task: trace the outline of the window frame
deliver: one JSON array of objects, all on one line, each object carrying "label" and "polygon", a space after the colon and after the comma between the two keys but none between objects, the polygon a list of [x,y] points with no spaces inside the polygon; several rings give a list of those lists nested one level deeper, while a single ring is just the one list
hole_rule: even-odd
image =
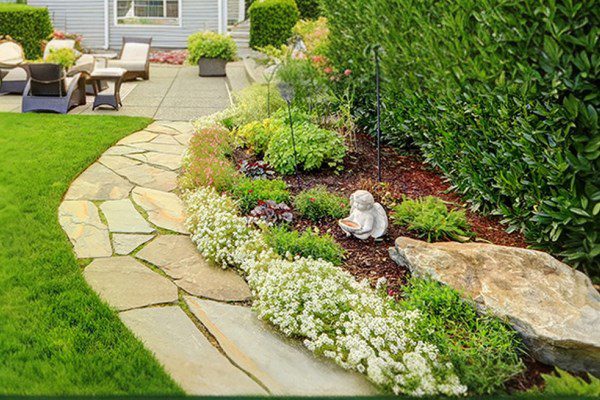
[{"label": "window frame", "polygon": [[[182,10],[183,12],[182,4],[183,0],[178,0],[178,18],[166,17],[135,17],[137,18],[151,20],[177,20],[177,24],[170,25],[154,24],[142,24],[138,23],[124,24],[119,24],[119,20],[124,18],[122,17],[118,17],[118,0],[113,0],[113,22],[115,27],[133,27],[140,28],[140,27],[153,29],[154,28],[182,28]],[[162,0],[164,5],[166,11],[166,6],[167,0]],[[136,0],[130,0],[134,2]]]}]

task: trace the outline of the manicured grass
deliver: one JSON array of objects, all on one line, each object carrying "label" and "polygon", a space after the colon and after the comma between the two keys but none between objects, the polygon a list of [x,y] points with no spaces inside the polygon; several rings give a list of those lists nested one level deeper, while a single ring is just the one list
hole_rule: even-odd
[{"label": "manicured grass", "polygon": [[89,116],[27,115],[0,113],[0,394],[177,394],[182,392],[157,362],[122,324],[115,312],[108,308],[85,283],[69,242],[58,223],[57,209],[71,181],[104,151],[119,139],[146,126],[151,121],[141,118]]}]

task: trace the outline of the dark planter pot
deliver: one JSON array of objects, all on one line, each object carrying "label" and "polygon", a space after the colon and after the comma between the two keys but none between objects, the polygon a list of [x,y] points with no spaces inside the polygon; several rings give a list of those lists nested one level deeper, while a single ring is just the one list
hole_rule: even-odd
[{"label": "dark planter pot", "polygon": [[204,77],[221,77],[226,76],[226,65],[228,61],[224,59],[214,58],[206,58],[202,57],[198,62],[199,68],[199,76]]}]

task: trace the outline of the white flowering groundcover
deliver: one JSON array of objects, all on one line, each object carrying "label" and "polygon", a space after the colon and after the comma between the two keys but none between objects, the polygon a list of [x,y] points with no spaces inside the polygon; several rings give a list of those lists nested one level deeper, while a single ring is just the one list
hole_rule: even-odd
[{"label": "white flowering groundcover", "polygon": [[443,362],[436,347],[420,340],[414,325],[421,317],[418,311],[404,311],[394,306],[394,301],[379,291],[373,290],[366,281],[359,283],[348,273],[326,261],[298,257],[292,260],[281,258],[265,243],[261,231],[240,215],[236,202],[227,196],[218,193],[210,186],[185,193],[188,215],[187,226],[194,242],[203,256],[222,268],[238,268],[245,276],[254,295],[253,307],[260,317],[279,328],[286,335],[302,339],[306,347],[317,354],[330,358],[344,368],[362,373],[383,389],[398,394],[402,393],[416,396],[433,395],[462,395],[467,393],[467,387],[462,385],[451,363]]}]

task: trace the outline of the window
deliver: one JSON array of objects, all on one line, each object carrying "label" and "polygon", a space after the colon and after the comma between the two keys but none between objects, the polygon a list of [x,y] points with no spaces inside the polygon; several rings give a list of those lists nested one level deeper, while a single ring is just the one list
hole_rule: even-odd
[{"label": "window", "polygon": [[151,25],[176,26],[180,26],[180,0],[115,0],[116,8],[116,23],[119,25]]}]

